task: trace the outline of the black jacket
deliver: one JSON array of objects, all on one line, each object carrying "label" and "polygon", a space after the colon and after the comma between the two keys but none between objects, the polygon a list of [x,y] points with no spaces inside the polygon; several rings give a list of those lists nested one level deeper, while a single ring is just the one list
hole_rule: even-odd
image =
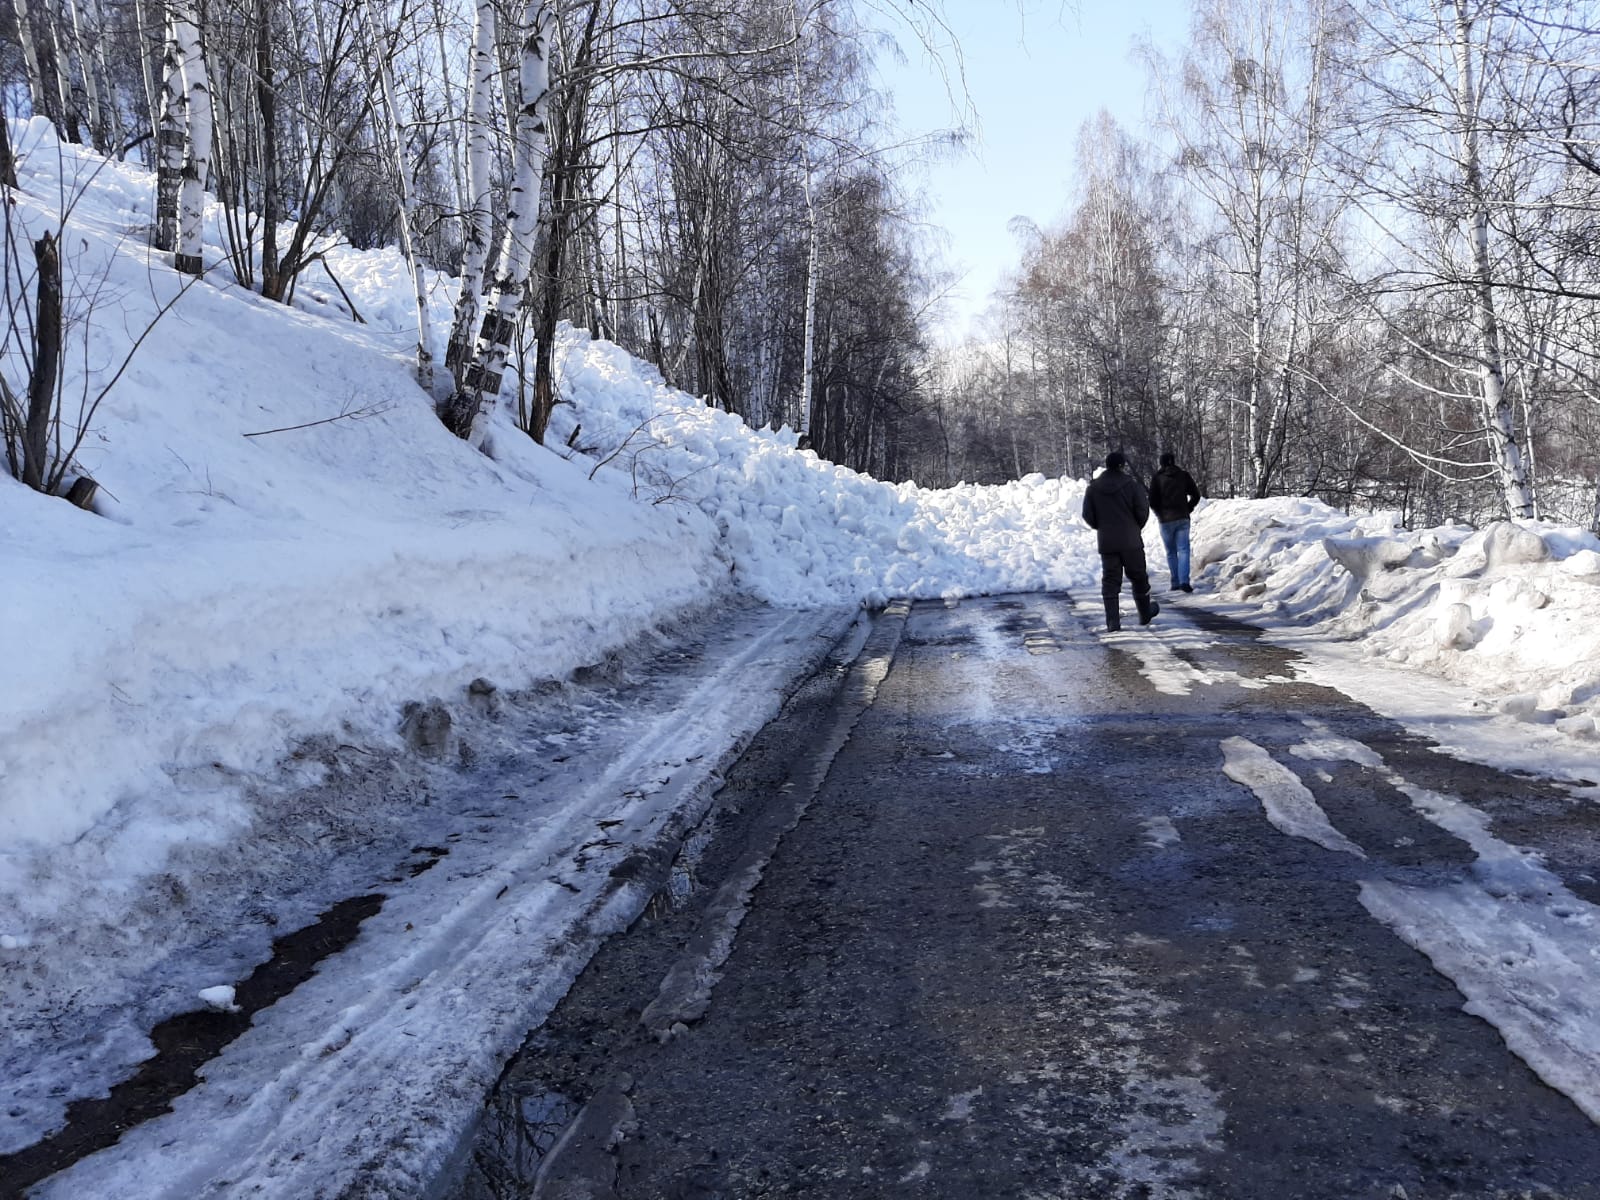
[{"label": "black jacket", "polygon": [[1178,521],[1188,518],[1202,497],[1195,482],[1188,472],[1174,465],[1161,467],[1151,480],[1148,493],[1150,506],[1160,522]]},{"label": "black jacket", "polygon": [[1082,510],[1083,520],[1097,531],[1099,552],[1103,554],[1114,553],[1143,559],[1143,539],[1140,531],[1148,520],[1150,508],[1145,489],[1136,478],[1122,470],[1107,470],[1091,481],[1085,493]]}]

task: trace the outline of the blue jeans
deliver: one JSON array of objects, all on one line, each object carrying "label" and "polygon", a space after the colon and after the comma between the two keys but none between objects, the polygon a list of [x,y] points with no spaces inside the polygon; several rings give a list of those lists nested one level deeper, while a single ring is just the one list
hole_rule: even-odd
[{"label": "blue jeans", "polygon": [[1166,551],[1172,587],[1177,588],[1190,584],[1190,519],[1184,518],[1179,520],[1159,523],[1160,534]]}]

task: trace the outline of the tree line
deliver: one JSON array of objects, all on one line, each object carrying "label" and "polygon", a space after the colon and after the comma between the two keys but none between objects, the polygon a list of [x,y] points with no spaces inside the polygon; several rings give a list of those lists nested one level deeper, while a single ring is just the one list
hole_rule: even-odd
[{"label": "tree line", "polygon": [[[514,404],[522,430],[542,441],[560,394],[551,354],[558,321],[569,320],[657,365],[669,383],[759,425],[788,425],[827,458],[891,477],[908,469],[907,445],[925,439],[927,354],[919,322],[931,283],[905,194],[904,153],[886,149],[870,53],[878,38],[851,0],[12,0],[0,12],[0,77],[7,112],[45,116],[64,139],[149,165],[156,180],[152,243],[179,272],[221,271],[270,299],[289,302],[305,278],[340,287],[324,254],[333,241],[400,247],[417,289],[417,375],[449,429],[477,444],[495,403]],[[5,392],[5,440],[14,475],[24,476],[33,412],[26,378]],[[53,263],[11,246],[6,296],[13,309],[32,306]],[[936,8],[910,1],[866,6],[930,47],[945,35]],[[434,330],[426,291],[439,271],[457,278],[450,329]],[[208,198],[221,204],[223,262],[204,263],[201,219]],[[45,363],[51,350],[19,345],[18,361]]]},{"label": "tree line", "polygon": [[[1140,138],[1102,115],[1076,141],[1076,191],[1058,223],[1015,222],[1020,257],[980,339],[936,357],[927,332],[941,270],[919,238],[906,156],[879,122],[868,15],[890,13],[927,46],[948,37],[937,8],[912,0],[142,0],[14,0],[0,8],[0,73],[7,110],[46,116],[64,138],[146,163],[156,176],[152,240],[181,272],[223,271],[272,300],[289,301],[308,276],[338,287],[324,253],[333,240],[401,247],[417,289],[417,376],[451,430],[478,443],[494,403],[511,403],[526,434],[543,441],[560,392],[551,356],[557,322],[567,319],[655,364],[669,383],[760,426],[788,425],[823,457],[890,479],[997,481],[1033,472],[1083,477],[1113,448],[1147,468],[1170,448],[1215,496],[1314,495],[1341,506],[1398,508],[1407,520],[1485,519],[1498,515],[1600,522],[1600,157],[1592,115],[1600,101],[1600,14],[1580,0],[1195,0],[1187,41],[1172,55],[1144,47],[1154,117]],[[46,462],[38,399],[62,383],[36,344],[13,357],[40,367],[0,395],[11,471],[41,487],[65,482],[61,454]],[[27,298],[8,223],[7,304],[44,307],[11,330],[51,328],[53,246],[35,243]],[[449,329],[433,330],[425,290],[441,270],[458,280]],[[200,218],[209,197],[221,203],[223,262],[204,263]]]},{"label": "tree line", "polygon": [[1575,0],[1197,0],[1187,41],[1176,55],[1143,48],[1156,116],[1150,138],[1137,139],[1105,116],[1083,128],[1076,149],[1078,190],[1065,218],[1047,229],[1020,222],[1021,258],[991,315],[992,330],[945,373],[943,403],[960,426],[953,474],[997,479],[1029,471],[1084,476],[1109,448],[1123,449],[1148,468],[1169,448],[1218,496],[1316,495],[1337,505],[1399,509],[1408,521],[1483,520],[1502,515],[1600,523],[1600,170],[1594,113],[1600,98],[1600,14]]}]

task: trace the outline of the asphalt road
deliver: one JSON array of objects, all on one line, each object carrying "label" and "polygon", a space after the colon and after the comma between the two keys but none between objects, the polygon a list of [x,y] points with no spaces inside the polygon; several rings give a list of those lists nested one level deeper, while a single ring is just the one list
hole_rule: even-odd
[{"label": "asphalt road", "polygon": [[[1108,638],[1067,597],[1027,596],[919,606],[883,615],[859,660],[823,671],[751,747],[651,913],[607,946],[504,1076],[456,1196],[672,1198],[819,1197],[1195,1197],[1222,1200],[1600,1197],[1600,1128],[1512,1054],[1493,1025],[1465,1012],[1458,988],[1359,902],[1362,882],[1439,887],[1471,876],[1474,849],[1422,815],[1396,782],[1457,797],[1486,813],[1495,836],[1542,848],[1573,894],[1595,904],[1597,819],[1560,787],[1457,762],[1339,693],[1295,680],[1292,652],[1266,645],[1249,628],[1191,609],[1161,619],[1201,628],[1178,649],[1135,631]],[[1357,854],[1286,833],[1269,821],[1257,792],[1224,774],[1224,742],[1242,737],[1296,775]],[[1295,755],[1309,737],[1359,743],[1385,767]]]}]

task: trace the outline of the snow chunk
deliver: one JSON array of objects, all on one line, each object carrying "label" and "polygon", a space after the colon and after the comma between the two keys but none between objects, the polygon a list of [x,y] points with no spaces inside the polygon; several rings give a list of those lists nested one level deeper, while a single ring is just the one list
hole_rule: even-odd
[{"label": "snow chunk", "polygon": [[1584,713],[1555,720],[1555,727],[1558,731],[1569,736],[1592,739],[1600,736],[1600,725],[1595,718]]},{"label": "snow chunk", "polygon": [[1482,623],[1475,619],[1471,608],[1467,603],[1448,603],[1439,615],[1436,625],[1436,640],[1441,647],[1448,649],[1469,649],[1480,641],[1484,631]]},{"label": "snow chunk", "polygon": [[1484,550],[1488,566],[1495,567],[1529,564],[1547,561],[1551,556],[1550,549],[1538,533],[1508,521],[1494,523],[1486,532]]},{"label": "snow chunk", "polygon": [[1592,549],[1582,549],[1563,560],[1561,564],[1562,570],[1576,577],[1589,577],[1600,576],[1600,553]]},{"label": "snow chunk", "polygon": [[217,985],[202,989],[197,994],[199,999],[210,1009],[221,1012],[236,1013],[241,1011],[240,1007],[235,1001],[235,988],[231,985]]},{"label": "snow chunk", "polygon": [[1328,537],[1323,539],[1322,544],[1325,553],[1357,579],[1364,581],[1378,569],[1391,570],[1406,564],[1414,549],[1405,542],[1389,537],[1343,538]]}]

